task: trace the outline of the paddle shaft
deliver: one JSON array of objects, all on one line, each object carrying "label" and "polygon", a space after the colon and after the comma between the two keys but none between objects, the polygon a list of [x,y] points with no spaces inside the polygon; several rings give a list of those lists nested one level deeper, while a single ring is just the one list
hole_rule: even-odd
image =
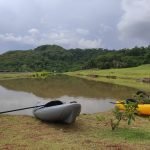
[{"label": "paddle shaft", "polygon": [[126,104],[122,102],[122,103],[110,102],[112,104]]},{"label": "paddle shaft", "polygon": [[0,112],[0,114],[11,112],[23,110],[28,109],[35,108],[43,106],[46,106],[44,105],[38,105],[40,106],[36,106],[28,107],[17,109],[5,111]]}]

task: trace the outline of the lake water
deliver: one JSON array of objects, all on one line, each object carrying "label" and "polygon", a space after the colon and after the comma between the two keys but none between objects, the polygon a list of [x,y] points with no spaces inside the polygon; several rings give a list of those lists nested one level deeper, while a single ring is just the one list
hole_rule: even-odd
[{"label": "lake water", "polygon": [[[82,113],[87,113],[85,114],[93,113],[102,112],[110,110],[115,106],[109,102],[114,102],[118,99],[122,99],[129,98],[136,92],[136,90],[131,88],[99,82],[90,81],[83,79],[72,77],[61,75],[58,76],[53,76],[49,78],[44,80],[42,79],[23,79],[5,80],[1,80],[0,83],[0,111],[2,111],[26,107],[34,106],[39,102],[44,104],[52,100],[60,100],[66,102],[76,101],[81,104],[82,108],[81,114]],[[28,115],[32,115],[32,109],[28,109],[28,110],[19,111],[11,113],[10,114]]]}]

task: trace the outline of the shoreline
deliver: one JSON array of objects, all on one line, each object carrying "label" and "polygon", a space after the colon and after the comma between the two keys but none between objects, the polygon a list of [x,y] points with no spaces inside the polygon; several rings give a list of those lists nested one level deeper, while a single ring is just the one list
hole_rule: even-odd
[{"label": "shoreline", "polygon": [[69,72],[63,73],[70,76],[72,76],[77,77],[89,80],[98,82],[102,82],[114,84],[118,85],[123,86],[134,88],[140,90],[144,90],[149,93],[150,91],[150,65],[145,65],[143,66],[136,67],[130,68],[112,69],[105,69],[101,70],[97,69],[87,70],[82,70],[73,72]]},{"label": "shoreline", "polygon": [[[140,90],[145,90],[146,92],[150,92],[150,64],[146,65],[144,65],[137,67],[128,68],[112,69],[103,69],[101,70],[97,69],[87,70],[83,70],[71,72],[57,73],[46,73],[46,76],[41,76],[42,72],[27,72],[23,73],[23,72],[4,73],[0,73],[0,80],[14,79],[23,78],[39,78],[43,79],[47,77],[48,74],[51,76],[58,74],[62,74],[75,77],[82,78],[89,80],[98,82],[102,82],[114,84],[118,85],[123,86],[134,88]],[[36,77],[33,77],[36,75],[34,74],[40,74]]]}]

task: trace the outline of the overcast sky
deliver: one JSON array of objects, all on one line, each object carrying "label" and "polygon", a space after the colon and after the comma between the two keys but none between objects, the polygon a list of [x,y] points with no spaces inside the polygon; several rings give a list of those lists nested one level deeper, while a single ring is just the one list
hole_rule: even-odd
[{"label": "overcast sky", "polygon": [[150,44],[150,0],[0,0],[0,53],[10,50],[19,49],[29,49],[34,48],[40,45],[47,44],[56,44],[68,49],[73,48],[101,48],[116,49],[132,47],[136,46],[145,46]]}]

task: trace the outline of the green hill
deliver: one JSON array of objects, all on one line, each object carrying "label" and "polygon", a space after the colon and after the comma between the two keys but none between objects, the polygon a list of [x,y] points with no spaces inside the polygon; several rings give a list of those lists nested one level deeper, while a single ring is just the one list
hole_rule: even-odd
[{"label": "green hill", "polygon": [[67,50],[59,46],[55,45],[43,45],[31,50],[24,50],[26,51],[20,50],[10,51],[0,55],[0,71],[3,72],[9,71],[12,72],[23,72],[42,71],[44,71],[42,70],[54,72],[52,71],[61,72],[72,71],[85,69],[98,68],[102,69],[117,68],[135,67],[144,64],[150,64],[150,46],[146,47],[137,47],[130,49],[122,49],[117,51],[115,50],[109,50],[100,48],[98,49],[71,49]]}]

